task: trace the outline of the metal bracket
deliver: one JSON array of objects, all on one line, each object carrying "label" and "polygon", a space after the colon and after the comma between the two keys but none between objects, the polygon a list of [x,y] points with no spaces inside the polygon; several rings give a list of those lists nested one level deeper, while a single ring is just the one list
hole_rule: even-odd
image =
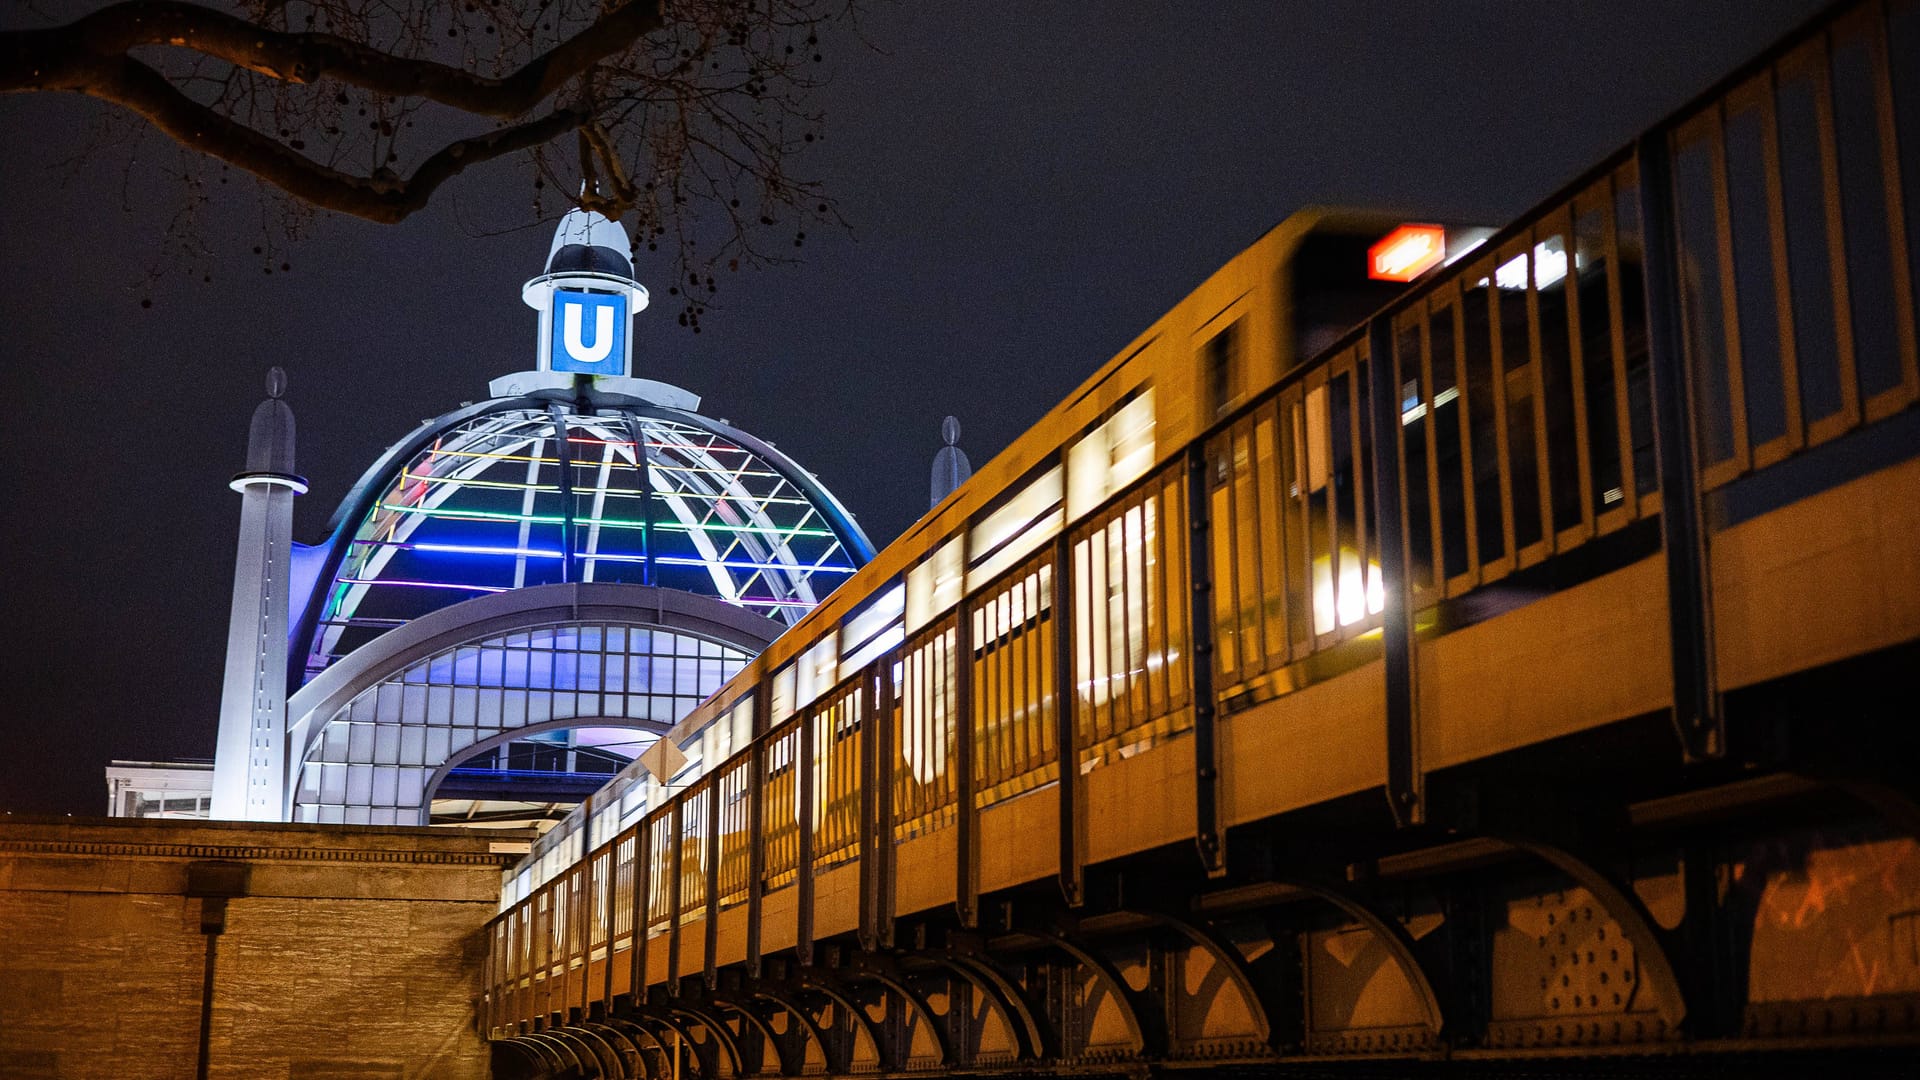
[{"label": "metal bracket", "polygon": [[[654,1033],[630,1019],[615,1017],[608,1020],[608,1026],[623,1033],[640,1054],[640,1063],[649,1080],[654,1077],[669,1078],[672,1074],[671,1063],[668,1059],[666,1050]],[[645,1040],[645,1047],[640,1041]]]},{"label": "metal bracket", "polygon": [[[922,996],[911,988],[897,966],[874,955],[851,958],[843,968],[841,978],[846,981],[872,981],[898,997],[915,1016],[919,1023],[935,1042],[940,1058],[940,1067],[951,1067],[957,1064],[953,1056],[951,1041],[945,1029]],[[901,1048],[900,1059],[890,1067],[900,1069],[907,1067],[905,1059],[911,1048],[909,1044]]]},{"label": "metal bracket", "polygon": [[1119,1009],[1135,1055],[1157,1058],[1167,1053],[1168,1041],[1164,1011],[1146,994],[1134,991],[1111,963],[1072,939],[1068,933],[1056,930],[1037,930],[1033,934],[1068,955],[1095,975],[1103,984]]},{"label": "metal bracket", "polygon": [[1676,1030],[1688,1014],[1688,997],[1672,963],[1667,947],[1668,935],[1660,929],[1631,885],[1616,881],[1612,875],[1557,844],[1529,837],[1499,836],[1501,840],[1545,862],[1588,891],[1619,927],[1637,955],[1643,982],[1652,984],[1659,1014],[1670,1030]]},{"label": "metal bracket", "polygon": [[803,1063],[792,1062],[782,1051],[780,1040],[765,1017],[749,1005],[723,995],[708,998],[714,1008],[730,1010],[741,1017],[744,1023],[759,1036],[765,1051],[761,1054],[760,1068],[764,1070],[768,1053],[773,1056],[775,1065],[783,1075],[798,1075]]},{"label": "metal bracket", "polygon": [[1130,909],[1123,913],[1138,915],[1170,930],[1207,954],[1240,994],[1244,1005],[1253,1019],[1259,1041],[1272,1046],[1275,1028],[1273,1020],[1277,1007],[1261,990],[1245,958],[1239,950],[1203,924],[1156,909],[1138,910]]},{"label": "metal bracket", "polygon": [[1378,911],[1367,901],[1347,890],[1324,882],[1291,878],[1280,883],[1332,904],[1373,933],[1393,958],[1420,1002],[1425,1025],[1436,1039],[1443,1034],[1445,1015],[1438,995],[1425,967],[1420,960],[1416,944],[1398,918],[1389,913]]},{"label": "metal bracket", "polygon": [[922,954],[965,981],[1000,1013],[1014,1035],[1020,1059],[1031,1061],[1057,1055],[1059,1048],[1057,1034],[1042,1024],[1031,1004],[1025,998],[1021,989],[983,957],[976,955],[971,951],[950,948],[943,952]]},{"label": "metal bracket", "polygon": [[[830,978],[818,972],[803,972],[795,973],[794,982],[798,989],[819,994],[833,1003],[838,1010],[850,1020],[855,1039],[865,1037],[884,1071],[892,1071],[902,1067],[897,1063],[889,1060],[888,1043],[864,1009]],[[849,1045],[841,1071],[851,1071],[855,1048]]]}]

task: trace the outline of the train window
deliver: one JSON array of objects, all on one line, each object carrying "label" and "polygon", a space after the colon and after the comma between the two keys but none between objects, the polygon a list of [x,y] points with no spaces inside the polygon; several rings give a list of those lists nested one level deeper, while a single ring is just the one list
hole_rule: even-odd
[{"label": "train window", "polygon": [[903,619],[905,600],[905,585],[896,585],[879,593],[846,620],[841,628],[842,652],[840,678],[845,679],[863,668],[876,657],[904,641]]},{"label": "train window", "polygon": [[1073,521],[1094,508],[1112,494],[1145,473],[1154,461],[1154,403],[1152,386],[1147,386],[1069,448],[1067,455],[1067,517]]},{"label": "train window", "polygon": [[969,546],[972,566],[968,574],[968,588],[975,588],[986,583],[1058,532],[1063,524],[1063,469],[1057,465],[1035,478],[988,515],[971,530]]},{"label": "train window", "polygon": [[776,724],[792,716],[798,709],[796,698],[796,663],[789,663],[773,675],[771,682],[770,722]]},{"label": "train window", "polygon": [[1839,167],[1839,190],[1844,229],[1844,253],[1851,311],[1856,370],[1862,398],[1899,387],[1903,376],[1895,317],[1898,307],[1894,293],[1893,257],[1887,211],[1878,105],[1879,86],[1887,76],[1875,59],[1873,43],[1865,34],[1849,34],[1835,40],[1831,56],[1831,100],[1835,116],[1834,135]]},{"label": "train window", "polygon": [[838,669],[838,643],[836,633],[828,632],[802,653],[797,665],[795,704],[804,707],[821,697],[837,683]]},{"label": "train window", "polygon": [[937,547],[930,555],[908,571],[905,602],[906,630],[910,633],[932,621],[937,616],[955,606],[961,598],[964,580],[963,545],[961,536],[956,536]]},{"label": "train window", "polygon": [[1229,411],[1236,401],[1241,380],[1241,339],[1240,326],[1237,320],[1212,337],[1202,349],[1203,378],[1212,417],[1218,417]]},{"label": "train window", "polygon": [[1721,239],[1716,214],[1720,148],[1717,132],[1704,126],[1698,135],[1678,145],[1673,164],[1683,312],[1689,366],[1696,392],[1693,406],[1698,424],[1699,445],[1705,464],[1732,460],[1737,450],[1729,386],[1729,342],[1724,314],[1726,299],[1719,258]]},{"label": "train window", "polygon": [[752,707],[751,695],[745,695],[724,714],[712,721],[700,732],[698,758],[705,763],[716,765],[725,761],[751,741]]}]

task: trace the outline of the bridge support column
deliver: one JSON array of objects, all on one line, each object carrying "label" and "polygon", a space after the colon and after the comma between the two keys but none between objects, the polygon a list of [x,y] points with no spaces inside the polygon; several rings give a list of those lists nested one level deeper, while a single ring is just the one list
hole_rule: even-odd
[{"label": "bridge support column", "polygon": [[957,771],[956,844],[956,912],[960,925],[969,929],[978,925],[978,856],[977,815],[973,767],[974,751],[971,622],[971,613],[964,597],[956,607],[955,642],[955,715],[956,743],[955,766]]},{"label": "bridge support column", "polygon": [[1395,822],[1404,827],[1426,821],[1424,768],[1421,763],[1415,678],[1414,623],[1401,466],[1398,378],[1390,319],[1380,315],[1368,323],[1368,377],[1369,426],[1373,445],[1374,525],[1379,541],[1384,602],[1382,614],[1388,801]]},{"label": "bridge support column", "polygon": [[1219,794],[1221,766],[1216,737],[1216,701],[1213,682],[1214,649],[1213,642],[1210,502],[1208,498],[1208,465],[1204,442],[1197,442],[1188,449],[1186,476],[1189,534],[1188,565],[1191,582],[1189,632],[1193,657],[1190,667],[1192,694],[1195,771],[1196,847],[1202,864],[1210,878],[1226,874],[1225,827]]},{"label": "bridge support column", "polygon": [[1074,639],[1073,596],[1068,580],[1071,563],[1071,541],[1065,533],[1055,541],[1051,593],[1054,628],[1054,655],[1055,735],[1059,777],[1057,783],[1059,840],[1058,880],[1062,896],[1069,907],[1078,907],[1085,903],[1084,786],[1081,776],[1076,714],[1078,696],[1074,676]]},{"label": "bridge support column", "polygon": [[1698,452],[1694,428],[1694,398],[1685,350],[1680,269],[1668,132],[1664,128],[1642,135],[1637,144],[1640,209],[1645,236],[1644,285],[1653,404],[1652,415],[1661,488],[1661,532],[1667,570],[1674,723],[1688,761],[1716,758],[1725,754],[1724,716],[1714,670],[1708,544],[1698,489]]},{"label": "bridge support column", "polygon": [[765,836],[766,745],[761,738],[771,727],[771,697],[768,686],[755,688],[751,709],[753,741],[749,766],[749,836],[754,839],[749,845],[746,941],[746,966],[749,977],[758,978],[762,970],[762,918],[765,888],[765,844],[758,839]]}]

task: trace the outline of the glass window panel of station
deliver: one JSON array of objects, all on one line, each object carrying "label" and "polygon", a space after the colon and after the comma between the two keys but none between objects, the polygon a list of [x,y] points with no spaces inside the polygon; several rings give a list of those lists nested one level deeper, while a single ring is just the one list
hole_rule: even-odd
[{"label": "glass window panel of station", "polygon": [[[711,683],[738,669],[747,659],[745,652],[681,633],[598,625],[558,626],[451,648],[414,665],[398,677],[360,693],[327,724],[306,768],[310,774],[329,762],[353,765],[438,767],[468,747],[500,733],[543,720],[593,720],[627,714],[612,694],[544,692],[556,683],[580,683],[589,671],[596,682],[602,669],[638,676],[631,686],[653,720],[671,723],[688,713],[704,695],[699,665],[715,665]],[[654,737],[630,729],[590,723],[572,731],[541,736],[552,752],[585,753],[591,761],[634,757]],[[396,799],[419,785],[406,771],[394,774]],[[540,749],[517,741],[498,750],[513,768],[511,755]],[[301,789],[300,801],[338,801],[308,785]],[[694,666],[686,692],[678,692],[681,664]],[[651,655],[605,654],[615,646],[651,650]],[[407,679],[445,679],[450,685],[419,685]],[[366,798],[373,799],[375,776],[368,774]],[[652,686],[651,675],[670,680],[666,685]],[[542,646],[535,652],[517,647],[521,644]],[[529,687],[538,700],[526,704]]]}]

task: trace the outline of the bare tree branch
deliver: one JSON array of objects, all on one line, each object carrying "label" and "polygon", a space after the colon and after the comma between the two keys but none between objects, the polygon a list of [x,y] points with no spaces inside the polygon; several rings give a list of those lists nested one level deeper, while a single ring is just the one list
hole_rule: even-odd
[{"label": "bare tree branch", "polygon": [[93,76],[92,94],[130,109],[159,130],[192,149],[244,169],[309,204],[383,223],[396,223],[425,205],[436,188],[468,167],[535,146],[579,126],[587,118],[579,112],[561,110],[481,136],[455,141],[427,159],[406,180],[382,171],[363,178],[324,166],[243,125],[238,124],[182,94],[155,69],[123,56]]},{"label": "bare tree branch", "polygon": [[[110,102],[118,116],[172,138],[186,155],[178,173],[189,209],[205,203],[219,186],[193,169],[194,161],[222,163],[259,179],[290,239],[318,208],[387,224],[425,207],[448,180],[477,165],[515,156],[531,165],[533,214],[540,217],[544,191],[626,221],[636,252],[668,249],[677,265],[665,294],[683,304],[679,321],[697,331],[720,269],[791,261],[784,245],[803,246],[809,222],[840,222],[820,186],[794,174],[794,157],[822,134],[808,97],[823,81],[818,31],[852,12],[858,0],[227,0],[229,11],[186,0],[96,0],[96,10],[61,26],[0,32],[0,93],[71,92]],[[577,154],[555,153],[554,139],[574,132]],[[194,228],[188,213],[175,216],[170,230]]]},{"label": "bare tree branch", "polygon": [[126,0],[58,28],[0,32],[0,92],[62,90],[89,93],[98,62],[149,45],[187,49],[284,82],[306,84],[328,78],[394,97],[419,97],[481,116],[508,120],[523,115],[600,60],[620,52],[664,23],[658,0],[636,0],[617,7],[565,41],[503,78],[484,77],[433,61],[399,56],[329,33],[290,33],[272,30],[217,10],[173,0]]}]

